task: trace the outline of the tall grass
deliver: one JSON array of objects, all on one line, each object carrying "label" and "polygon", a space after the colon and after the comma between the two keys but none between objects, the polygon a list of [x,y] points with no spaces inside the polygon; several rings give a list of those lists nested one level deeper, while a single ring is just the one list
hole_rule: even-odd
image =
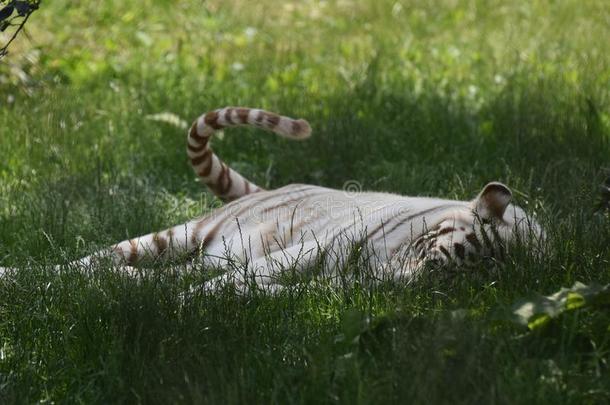
[{"label": "tall grass", "polygon": [[[610,164],[610,119],[609,8],[603,1],[481,2],[350,1],[246,2],[241,0],[196,2],[140,1],[72,2],[45,2],[31,19],[29,37],[21,37],[0,70],[0,265],[21,267],[14,279],[0,281],[0,402],[194,402],[361,403],[400,402],[429,403],[602,403],[610,400],[608,314],[584,309],[560,318],[542,332],[530,333],[508,320],[513,302],[537,292],[547,294],[576,281],[610,283],[610,228],[607,215],[593,213],[599,187]],[[219,154],[253,181],[271,188],[298,181],[341,188],[345,180],[358,180],[367,189],[469,200],[491,179],[511,185],[518,203],[541,217],[550,236],[549,255],[540,261],[517,252],[504,263],[451,277],[425,277],[413,285],[370,288],[355,283],[336,288],[297,285],[275,297],[257,293],[244,299],[230,294],[184,296],[190,285],[206,278],[205,270],[185,278],[156,268],[135,280],[103,266],[93,276],[76,272],[53,275],[45,264],[62,263],[119,240],[177,224],[218,205],[196,181],[186,159],[184,130],[148,119],[147,115],[171,111],[189,122],[202,112],[225,105],[251,105],[309,119],[314,129],[312,140],[295,144],[249,129],[235,129],[213,142]]]}]

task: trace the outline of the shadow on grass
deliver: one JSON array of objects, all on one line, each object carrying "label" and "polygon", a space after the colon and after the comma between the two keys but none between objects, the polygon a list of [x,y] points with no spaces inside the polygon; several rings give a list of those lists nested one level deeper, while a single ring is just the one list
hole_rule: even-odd
[{"label": "shadow on grass", "polygon": [[[51,275],[35,267],[1,289],[2,351],[0,390],[7,401],[71,398],[83,402],[291,402],[465,402],[576,402],[584,397],[601,403],[609,394],[602,381],[608,370],[592,359],[600,353],[578,340],[564,344],[533,336],[534,342],[517,338],[523,332],[498,321],[489,309],[508,304],[521,293],[568,284],[575,279],[608,279],[606,248],[610,243],[606,218],[592,216],[594,189],[601,182],[599,169],[609,163],[608,133],[594,95],[579,95],[559,81],[516,77],[482,104],[474,107],[469,100],[441,95],[432,87],[417,95],[409,91],[383,87],[374,73],[352,92],[319,102],[323,108],[280,101],[276,110],[285,113],[297,110],[314,124],[314,137],[307,143],[294,144],[239,128],[217,143],[218,154],[230,162],[246,162],[254,180],[275,186],[297,181],[339,187],[347,180],[358,180],[368,189],[471,199],[487,180],[503,180],[519,192],[518,201],[531,210],[543,202],[553,243],[550,256],[541,262],[516,255],[497,272],[458,275],[448,280],[424,280],[414,285],[371,290],[352,285],[341,290],[323,289],[295,295],[238,297],[230,294],[203,295],[184,305],[178,300],[185,284],[154,275],[137,282],[109,270],[90,278],[80,274]],[[100,184],[94,163],[85,171],[46,177],[41,169],[40,181],[27,191],[9,190],[8,199],[16,208],[0,217],[0,254],[18,262],[30,257],[56,259],[60,249],[89,250],[89,245],[161,229],[186,214],[184,210],[167,216],[167,203],[150,195],[159,189],[175,190],[175,178],[189,178],[190,169],[181,151],[185,140],[168,137],[167,144],[157,141],[129,151],[106,149],[99,157],[123,164],[134,154],[146,154],[147,158],[128,167],[134,170]],[[183,197],[198,200],[197,188],[189,186]],[[122,142],[128,145],[142,133],[126,133]],[[66,146],[66,153],[77,153],[84,143]],[[561,325],[560,337],[569,336],[569,325]],[[108,137],[101,131],[77,136]]]}]

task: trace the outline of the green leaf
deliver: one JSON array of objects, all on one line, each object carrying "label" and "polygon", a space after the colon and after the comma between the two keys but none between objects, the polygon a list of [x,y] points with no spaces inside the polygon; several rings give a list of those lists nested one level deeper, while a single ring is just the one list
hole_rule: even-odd
[{"label": "green leaf", "polygon": [[530,330],[535,330],[541,328],[547,324],[551,319],[552,318],[548,315],[544,314],[537,314],[530,318],[530,319],[527,325]]},{"label": "green leaf", "polygon": [[596,308],[610,305],[610,284],[605,286],[601,286],[597,284],[586,285],[580,282],[576,282],[571,288],[562,288],[557,292],[548,296],[539,295],[531,299],[521,300],[513,306],[513,319],[515,322],[525,326],[532,330],[539,328],[545,325],[552,319],[556,318],[566,311],[571,311],[587,307],[592,308]]},{"label": "green leaf", "polygon": [[566,310],[571,310],[579,308],[584,306],[586,302],[584,297],[580,294],[576,292],[569,292],[567,296],[566,303]]}]

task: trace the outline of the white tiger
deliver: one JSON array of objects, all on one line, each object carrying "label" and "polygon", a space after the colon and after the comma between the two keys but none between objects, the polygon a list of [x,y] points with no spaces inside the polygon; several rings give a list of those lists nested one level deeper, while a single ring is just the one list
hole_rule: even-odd
[{"label": "white tiger", "polygon": [[323,263],[330,276],[341,266],[354,246],[366,249],[367,259],[376,279],[409,280],[429,262],[463,265],[480,256],[498,256],[501,246],[517,238],[536,249],[540,248],[545,235],[540,225],[517,206],[510,204],[512,196],[508,187],[498,182],[488,183],[473,201],[461,201],[419,197],[410,197],[378,192],[349,192],[310,185],[295,184],[268,191],[254,184],[227,166],[210,150],[209,141],[214,131],[233,126],[252,125],[295,140],[310,137],[310,125],[303,119],[296,120],[258,109],[228,107],[203,114],[193,123],[188,135],[188,156],[197,175],[216,195],[229,203],[207,215],[168,229],[121,242],[107,249],[78,260],[73,264],[87,268],[102,258],[111,258],[115,264],[129,270],[158,258],[191,260],[198,256],[203,264],[225,268],[227,272],[209,282],[205,288],[214,289],[231,283],[243,292],[252,285],[274,289],[278,287],[278,279],[286,269],[303,273]]}]

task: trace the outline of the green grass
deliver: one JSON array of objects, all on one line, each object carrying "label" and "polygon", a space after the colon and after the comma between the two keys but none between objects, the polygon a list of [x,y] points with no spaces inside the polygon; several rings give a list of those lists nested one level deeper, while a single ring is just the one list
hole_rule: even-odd
[{"label": "green grass", "polygon": [[[443,1],[430,3],[411,1],[210,1],[202,2],[136,1],[79,2],[45,1],[29,22],[29,38],[21,35],[0,67],[0,265],[23,268],[13,280],[0,280],[0,403],[60,402],[377,403],[602,403],[610,401],[610,316],[603,310],[584,309],[565,314],[541,330],[530,332],[509,320],[513,303],[536,293],[549,294],[576,281],[610,283],[610,217],[593,212],[610,157],[610,8],[604,1]],[[311,140],[295,144],[255,131],[235,128],[213,144],[222,157],[258,183],[271,188],[298,181],[340,188],[347,179],[360,182],[366,189],[470,199],[491,179],[510,184],[520,205],[541,217],[550,237],[549,255],[540,261],[518,252],[505,262],[448,278],[431,275],[410,286],[365,287],[357,284],[334,288],[296,286],[277,296],[196,295],[181,301],[188,285],[207,278],[204,271],[184,278],[157,268],[136,281],[103,266],[92,276],[79,273],[52,274],[46,264],[65,262],[122,239],[180,223],[218,205],[196,181],[185,155],[185,131],[145,118],[152,113],[173,112],[189,122],[204,111],[227,105],[250,105],[308,119],[315,130]]]}]

